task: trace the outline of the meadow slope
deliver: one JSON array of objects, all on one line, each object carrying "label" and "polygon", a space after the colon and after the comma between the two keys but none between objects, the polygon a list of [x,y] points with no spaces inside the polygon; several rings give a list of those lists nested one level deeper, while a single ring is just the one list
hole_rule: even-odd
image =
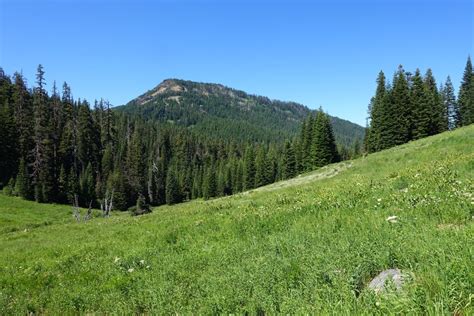
[{"label": "meadow slope", "polygon": [[[155,208],[152,214],[138,217],[116,212],[110,219],[96,218],[83,224],[73,221],[70,206],[38,204],[0,195],[0,314],[21,314],[32,312],[53,314],[83,312],[138,313],[147,312],[168,314],[175,313],[300,313],[363,314],[450,313],[473,314],[474,280],[474,226],[474,125],[420,140],[352,161],[332,165],[298,178],[234,196],[207,201],[198,200],[182,204]],[[375,294],[365,287],[371,278],[386,268],[400,268],[405,275],[403,291],[388,290],[385,294]],[[391,223],[386,220],[390,216],[398,216],[397,222]]]}]

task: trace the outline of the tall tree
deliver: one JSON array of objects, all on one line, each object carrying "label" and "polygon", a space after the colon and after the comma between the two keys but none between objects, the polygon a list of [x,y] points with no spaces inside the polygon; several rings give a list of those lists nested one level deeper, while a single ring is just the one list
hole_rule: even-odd
[{"label": "tall tree", "polygon": [[383,123],[384,113],[386,106],[385,102],[387,101],[386,94],[386,84],[384,72],[380,71],[376,82],[377,82],[376,94],[371,100],[369,107],[369,114],[370,124],[369,128],[366,133],[366,150],[369,152],[373,152],[377,151],[381,149],[381,143],[380,145],[382,131],[385,127]]},{"label": "tall tree", "polygon": [[176,170],[176,166],[170,166],[166,178],[166,203],[169,205],[181,202],[182,198],[180,193],[180,189],[178,179],[178,171]]},{"label": "tall tree", "polygon": [[414,128],[412,134],[413,139],[419,139],[430,135],[431,123],[431,109],[428,98],[428,94],[429,92],[426,88],[423,82],[419,69],[417,69],[414,76],[412,78],[412,84],[410,96],[413,107]]},{"label": "tall tree", "polygon": [[0,187],[7,184],[8,180],[15,175],[15,173],[18,167],[17,164],[17,132],[11,110],[7,99],[4,104],[0,106],[0,176]]},{"label": "tall tree", "polygon": [[402,66],[399,66],[399,68],[395,75],[393,82],[393,86],[389,101],[385,101],[387,110],[383,112],[384,129],[381,136],[381,149],[387,148],[402,144],[409,141],[412,137],[412,128],[414,123],[412,107],[410,101],[408,81],[407,82],[406,74]]},{"label": "tall tree", "polygon": [[338,161],[338,155],[334,136],[329,118],[321,109],[317,113],[313,129],[313,137],[312,152],[313,166],[317,168],[321,167],[328,164]]},{"label": "tall tree", "polygon": [[296,161],[295,152],[293,147],[290,141],[286,142],[283,157],[283,166],[282,164],[283,172],[283,178],[286,179],[294,177],[297,173],[296,166]]},{"label": "tall tree", "polygon": [[33,162],[32,166],[33,176],[34,193],[36,201],[43,202],[53,201],[55,194],[54,190],[55,186],[54,171],[54,158],[52,134],[51,113],[48,101],[48,96],[45,90],[45,86],[44,71],[42,65],[39,65],[37,71],[37,86],[34,90],[33,99],[34,115],[35,119],[34,126],[34,137]]},{"label": "tall tree", "polygon": [[424,80],[426,97],[426,101],[430,109],[430,128],[429,135],[434,135],[444,131],[448,129],[447,122],[447,118],[446,118],[442,100],[439,93],[435,79],[432,73],[431,69],[428,69],[425,75]]},{"label": "tall tree", "polygon": [[459,126],[465,126],[474,123],[474,74],[470,56],[468,56],[463,76],[460,87],[458,99],[460,118]]},{"label": "tall tree", "polygon": [[255,172],[256,174],[255,165],[255,156],[253,148],[250,146],[248,146],[245,152],[244,162],[243,175],[243,190],[247,190],[251,189],[255,187]]},{"label": "tall tree", "polygon": [[460,116],[458,104],[455,95],[453,86],[451,80],[449,75],[442,89],[442,99],[447,119],[447,124],[450,131],[456,128],[458,123],[460,120]]}]

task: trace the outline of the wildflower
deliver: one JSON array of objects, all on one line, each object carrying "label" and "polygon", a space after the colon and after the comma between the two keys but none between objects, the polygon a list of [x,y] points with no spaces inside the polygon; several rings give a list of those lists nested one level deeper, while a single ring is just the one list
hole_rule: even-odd
[{"label": "wildflower", "polygon": [[121,259],[119,257],[115,257],[114,262],[115,263],[116,263]]},{"label": "wildflower", "polygon": [[146,269],[149,269],[151,267],[148,265],[147,264]]},{"label": "wildflower", "polygon": [[380,202],[383,200],[380,198],[378,198],[377,201]]},{"label": "wildflower", "polygon": [[140,260],[140,264],[142,264],[142,266],[145,262],[145,260]]},{"label": "wildflower", "polygon": [[398,216],[390,216],[386,218],[386,221],[390,223],[394,223],[398,222]]},{"label": "wildflower", "polygon": [[131,273],[135,270],[133,268],[129,268],[128,271],[130,273]]}]

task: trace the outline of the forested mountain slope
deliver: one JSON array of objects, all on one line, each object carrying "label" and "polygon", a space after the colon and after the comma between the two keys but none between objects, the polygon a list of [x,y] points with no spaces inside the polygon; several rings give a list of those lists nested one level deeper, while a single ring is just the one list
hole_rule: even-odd
[{"label": "forested mountain slope", "polygon": [[[124,212],[114,212],[110,218],[99,218],[78,222],[73,219],[70,206],[50,206],[0,195],[0,314],[135,314],[278,314],[431,314],[473,315],[472,294],[473,290],[472,253],[468,245],[472,243],[474,206],[474,124],[389,149],[355,160],[329,165],[311,173],[242,193],[209,201],[197,200],[182,204],[157,207],[151,214],[133,218]],[[384,269],[400,269],[404,277],[401,290],[390,288],[378,295],[366,287],[370,280]]]},{"label": "forested mountain slope", "polygon": [[[175,79],[167,79],[154,88],[133,100],[124,106],[116,107],[117,110],[129,113],[138,114],[147,119],[173,123],[185,126],[199,133],[220,139],[225,138],[246,141],[283,141],[292,137],[298,133],[301,123],[311,111],[307,107],[297,103],[272,100],[266,97],[252,95],[218,84],[201,83]],[[351,122],[335,117],[331,117],[337,142],[346,146],[351,145],[356,139],[362,141],[365,128]]]}]

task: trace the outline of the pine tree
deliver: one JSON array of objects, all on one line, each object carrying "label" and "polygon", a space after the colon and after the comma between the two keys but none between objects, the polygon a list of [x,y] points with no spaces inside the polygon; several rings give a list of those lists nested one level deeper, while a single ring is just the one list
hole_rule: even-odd
[{"label": "pine tree", "polygon": [[266,161],[265,152],[262,146],[260,146],[257,150],[255,162],[255,167],[256,171],[255,176],[255,186],[258,187],[264,185],[268,183],[268,181],[266,178]]},{"label": "pine tree", "polygon": [[32,172],[33,170],[33,180],[35,200],[41,202],[53,201],[55,194],[54,190],[55,186],[53,153],[52,129],[50,117],[51,117],[50,109],[48,103],[48,97],[45,88],[44,72],[43,67],[39,64],[37,71],[37,86],[34,91],[33,99],[35,123],[34,124],[34,142]]},{"label": "pine tree", "polygon": [[67,198],[69,202],[70,203],[74,203],[75,199],[75,195],[78,195],[80,192],[79,181],[77,177],[77,175],[73,168],[71,168],[69,174],[67,178],[68,179],[67,186]]},{"label": "pine tree", "polygon": [[255,172],[256,174],[255,165],[255,156],[253,148],[250,146],[248,146],[245,152],[244,162],[243,175],[243,190],[247,190],[251,189],[255,187]]},{"label": "pine tree", "polygon": [[58,188],[57,193],[58,191],[58,196],[57,201],[61,203],[67,203],[68,185],[67,173],[65,168],[64,165],[61,165],[60,170],[58,182]]},{"label": "pine tree", "polygon": [[0,186],[7,184],[7,182],[14,174],[18,168],[17,163],[18,156],[17,147],[17,137],[16,128],[10,108],[7,99],[4,104],[0,106],[0,176]]},{"label": "pine tree", "polygon": [[203,181],[203,198],[206,199],[212,198],[212,197],[216,196],[217,190],[217,181],[215,172],[213,169],[212,165],[208,168]]},{"label": "pine tree", "polygon": [[424,81],[426,98],[430,110],[429,114],[430,122],[430,126],[429,135],[434,135],[444,131],[448,128],[443,104],[439,94],[436,82],[432,73],[431,69],[428,69],[425,75]]},{"label": "pine tree", "polygon": [[285,147],[283,159],[283,178],[286,179],[291,178],[295,176],[297,171],[296,168],[296,160],[295,153],[293,147],[290,142],[286,142]]},{"label": "pine tree", "polygon": [[126,211],[131,204],[128,200],[127,193],[127,189],[125,183],[126,181],[120,168],[117,168],[114,173],[109,176],[107,183],[107,191],[113,193],[113,208],[122,211]]},{"label": "pine tree", "polygon": [[466,65],[460,87],[458,99],[460,120],[456,126],[465,126],[474,123],[474,74],[470,56],[468,57]]},{"label": "pine tree", "polygon": [[410,97],[413,105],[414,121],[415,122],[414,127],[413,134],[412,132],[413,139],[419,139],[430,135],[431,123],[431,109],[428,98],[427,94],[428,92],[421,76],[419,69],[417,69],[412,79],[413,84],[412,85]]},{"label": "pine tree", "polygon": [[338,161],[338,155],[336,147],[334,135],[332,129],[331,123],[329,117],[320,109],[317,114],[314,125],[313,130],[313,137],[312,152],[313,166],[316,168]]},{"label": "pine tree", "polygon": [[12,99],[16,126],[18,133],[18,146],[19,156],[27,160],[30,155],[30,149],[34,146],[33,141],[32,126],[34,125],[33,120],[33,106],[31,102],[31,98],[26,86],[23,76],[18,73],[14,73],[14,82]]},{"label": "pine tree", "polygon": [[181,202],[182,200],[179,187],[177,171],[175,166],[171,166],[168,170],[168,172],[166,178],[166,203],[169,205]]},{"label": "pine tree", "polygon": [[15,190],[19,196],[25,199],[29,199],[31,196],[29,178],[28,170],[27,165],[24,158],[21,158],[19,164],[18,172],[16,177]]},{"label": "pine tree", "polygon": [[400,66],[393,80],[393,86],[389,100],[384,101],[386,110],[383,111],[382,123],[383,127],[381,138],[381,150],[408,142],[412,137],[412,128],[414,124],[412,107],[410,101],[408,81],[407,82],[406,74],[402,66]]},{"label": "pine tree", "polygon": [[89,163],[82,173],[79,180],[81,193],[80,196],[80,200],[84,203],[81,203],[85,206],[88,206],[91,201],[95,201],[95,185],[93,173],[91,164]]},{"label": "pine tree", "polygon": [[142,136],[140,130],[137,128],[135,128],[128,147],[126,162],[127,162],[127,176],[128,182],[132,190],[129,194],[132,196],[132,200],[136,200],[139,194],[144,194],[145,190],[145,163],[144,159],[145,155],[144,148],[141,138]]},{"label": "pine tree", "polygon": [[386,122],[383,121],[384,117],[384,111],[386,111],[386,85],[384,72],[380,71],[377,80],[377,85],[375,97],[373,97],[369,106],[369,110],[370,126],[367,132],[366,137],[366,150],[369,152],[375,152],[382,149],[381,143],[381,138],[382,130],[385,128]]},{"label": "pine tree", "polygon": [[459,109],[454,92],[454,89],[451,81],[450,76],[448,76],[445,84],[442,90],[442,98],[447,118],[447,122],[449,130],[452,130],[456,128],[458,123],[460,119]]}]

